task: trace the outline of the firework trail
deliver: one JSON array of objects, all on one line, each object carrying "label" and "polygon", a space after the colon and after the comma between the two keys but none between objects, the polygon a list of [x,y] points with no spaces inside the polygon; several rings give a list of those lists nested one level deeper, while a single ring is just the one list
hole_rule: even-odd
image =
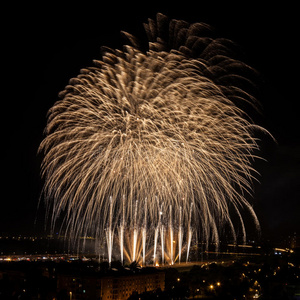
[{"label": "firework trail", "polygon": [[[189,240],[195,230],[203,241],[219,243],[220,226],[227,226],[235,240],[237,228],[241,228],[245,240],[246,231],[241,210],[246,209],[252,215],[255,225],[259,227],[256,215],[244,195],[250,193],[255,172],[252,166],[254,153],[258,148],[255,132],[264,130],[253,123],[242,109],[246,104],[257,105],[251,93],[253,86],[250,79],[254,77],[256,72],[233,56],[234,44],[226,39],[214,38],[210,27],[203,23],[189,24],[183,21],[170,20],[158,13],[156,21],[150,19],[144,26],[149,40],[149,50],[142,51],[133,35],[124,32],[131,45],[124,46],[123,51],[104,48],[103,59],[94,61],[94,66],[81,70],[81,74],[72,80],[60,94],[61,99],[49,110],[48,121],[45,131],[46,136],[40,146],[40,151],[44,152],[41,175],[45,178],[44,193],[48,208],[52,213],[52,225],[54,226],[60,214],[65,211],[64,227],[66,234],[75,240],[81,235],[92,235],[100,239],[106,236],[111,248],[113,241],[113,233],[119,232],[119,240],[124,240],[124,227],[134,230],[135,256],[139,250],[139,235],[143,230],[143,256],[145,256],[146,232],[158,238],[156,228],[164,237],[164,228],[172,228],[170,236],[179,236],[178,248],[182,248],[184,229]],[[167,226],[167,220],[172,220],[172,224]],[[233,222],[232,215],[238,216]]]}]

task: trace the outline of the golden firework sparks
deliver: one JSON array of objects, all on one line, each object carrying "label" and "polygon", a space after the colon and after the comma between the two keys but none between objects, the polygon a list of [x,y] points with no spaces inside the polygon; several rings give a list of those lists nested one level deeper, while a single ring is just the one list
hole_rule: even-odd
[{"label": "golden firework sparks", "polygon": [[[45,138],[39,148],[45,153],[41,172],[45,180],[44,193],[49,208],[52,212],[53,226],[61,212],[66,211],[66,233],[75,240],[81,235],[93,234],[98,239],[106,236],[111,258],[113,239],[118,227],[122,258],[125,244],[124,227],[132,228],[128,243],[134,239],[134,254],[131,260],[137,260],[137,255],[146,254],[146,234],[154,247],[161,232],[161,246],[169,235],[173,240],[167,244],[172,250],[183,249],[182,242],[186,242],[189,248],[193,232],[197,231],[203,240],[219,243],[219,226],[228,223],[233,239],[236,239],[236,231],[232,219],[232,214],[237,215],[245,241],[246,231],[240,209],[245,208],[250,212],[257,227],[259,223],[253,209],[244,196],[244,192],[251,192],[254,171],[252,164],[254,153],[258,148],[255,132],[266,130],[252,123],[237,103],[257,103],[245,86],[252,84],[247,75],[255,74],[254,70],[232,57],[232,43],[226,39],[213,38],[209,26],[201,23],[193,24],[169,19],[159,13],[156,21],[150,20],[145,26],[149,41],[149,49],[145,52],[139,49],[137,41],[130,34],[125,33],[133,45],[124,47],[124,51],[107,49],[100,60],[94,61],[94,66],[81,70],[81,74],[74,78],[60,95],[61,99],[50,109]],[[177,246],[171,243],[178,236]],[[171,253],[172,261],[177,256]]]}]

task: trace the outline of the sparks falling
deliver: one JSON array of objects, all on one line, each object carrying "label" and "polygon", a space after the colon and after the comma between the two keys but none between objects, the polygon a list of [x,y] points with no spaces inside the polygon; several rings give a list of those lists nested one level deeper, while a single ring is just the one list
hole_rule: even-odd
[{"label": "sparks falling", "polygon": [[156,262],[159,243],[161,261],[168,260],[172,263],[176,260],[181,260],[181,253],[185,248],[187,261],[192,240],[196,236],[202,241],[218,244],[221,226],[229,231],[233,240],[237,239],[236,228],[240,230],[245,242],[246,230],[241,209],[249,211],[255,227],[259,228],[259,223],[252,207],[244,196],[251,192],[255,171],[252,166],[254,151],[258,150],[255,133],[264,129],[254,124],[242,109],[246,103],[255,106],[256,102],[251,93],[253,86],[250,79],[255,76],[255,70],[233,57],[233,43],[225,39],[215,38],[209,26],[201,23],[189,24],[183,21],[171,20],[159,13],[155,21],[150,19],[144,26],[149,40],[149,50],[143,51],[134,36],[124,33],[130,42],[122,51],[105,48],[102,59],[94,61],[94,66],[81,70],[81,74],[72,79],[49,112],[45,138],[39,147],[44,153],[41,175],[45,178],[44,193],[48,208],[52,213],[52,224],[54,227],[60,214],[65,211],[64,230],[75,242],[81,235],[91,235],[107,244],[107,256],[111,262],[113,248],[119,249],[121,261],[126,257],[129,261],[140,260],[144,265],[148,254]]}]

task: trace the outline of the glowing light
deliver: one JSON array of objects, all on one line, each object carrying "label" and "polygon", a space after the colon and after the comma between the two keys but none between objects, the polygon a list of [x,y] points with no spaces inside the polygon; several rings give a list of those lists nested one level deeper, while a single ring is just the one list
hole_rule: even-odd
[{"label": "glowing light", "polygon": [[[61,100],[56,102],[49,112],[45,138],[39,147],[44,153],[42,173],[45,180],[44,193],[48,208],[52,213],[53,232],[59,216],[65,211],[65,235],[75,244],[81,236],[94,236],[100,244],[105,242],[109,264],[113,258],[115,248],[119,249],[119,256],[123,264],[124,259],[146,262],[146,258],[152,256],[155,266],[159,255],[162,263],[180,261],[184,250],[188,261],[193,240],[199,237],[207,244],[212,241],[218,248],[219,238],[219,228],[226,224],[236,244],[236,227],[246,242],[246,229],[240,210],[247,209],[258,229],[259,223],[252,207],[244,195],[251,192],[255,171],[251,165],[258,149],[256,132],[266,130],[252,123],[242,109],[249,103],[255,106],[255,100],[247,86],[252,86],[247,74],[255,75],[255,71],[243,63],[231,57],[230,41],[213,38],[207,25],[199,23],[194,24],[173,20],[169,22],[165,16],[158,14],[157,21],[150,21],[145,27],[149,40],[149,50],[145,52],[140,51],[132,35],[124,33],[134,46],[124,46],[124,51],[107,49],[102,59],[94,61],[95,66],[81,70],[81,74],[70,80],[70,84],[60,94]],[[233,223],[232,214],[238,216]]]}]

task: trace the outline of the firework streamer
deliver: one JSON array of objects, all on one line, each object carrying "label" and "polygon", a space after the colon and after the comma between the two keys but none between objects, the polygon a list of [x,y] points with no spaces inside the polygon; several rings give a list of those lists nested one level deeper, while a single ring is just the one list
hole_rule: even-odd
[{"label": "firework streamer", "polygon": [[112,197],[110,197],[109,203],[110,201],[109,210],[109,217],[108,228],[106,228],[107,247],[108,256],[108,260],[110,266],[111,264],[112,259],[113,243],[113,237],[114,239],[113,228],[112,218],[113,216],[112,201]]},{"label": "firework streamer", "polygon": [[181,261],[182,245],[183,234],[182,225],[182,208],[180,205],[179,212],[179,221],[178,238],[178,259],[179,265]]},{"label": "firework streamer", "polygon": [[119,238],[120,252],[120,257],[122,265],[124,262],[124,237],[125,219],[125,197],[123,194],[122,203],[122,210],[121,215],[122,215],[119,228]]},{"label": "firework streamer", "polygon": [[142,246],[143,254],[142,258],[143,262],[143,266],[145,266],[146,262],[146,247],[147,229],[147,198],[145,199],[144,216],[144,220],[142,230]]},{"label": "firework streamer", "polygon": [[[258,147],[256,133],[266,130],[254,124],[245,112],[248,106],[258,107],[257,102],[253,96],[255,71],[234,56],[235,47],[231,41],[216,37],[208,25],[201,23],[190,24],[176,20],[171,20],[159,13],[156,20],[150,20],[145,26],[150,48],[146,51],[141,50],[137,41],[131,34],[123,33],[131,43],[122,50],[103,49],[102,59],[94,60],[94,66],[82,69],[80,75],[72,79],[60,94],[60,98],[49,111],[45,137],[39,148],[44,154],[42,165],[42,175],[45,181],[43,192],[48,206],[48,211],[52,212],[52,229],[56,225],[59,215],[65,211],[65,231],[74,241],[83,235],[93,235],[100,241],[106,233],[110,261],[112,253],[114,228],[118,227],[121,256],[123,261],[125,227],[132,229],[134,248],[132,259],[136,259],[139,236],[146,233],[138,215],[142,215],[146,204],[145,217],[149,239],[154,240],[154,264],[156,259],[157,239],[160,230],[162,247],[164,242],[164,224],[160,222],[161,206],[181,213],[168,216],[168,209],[164,211],[164,220],[171,220],[170,229],[173,237],[174,224],[179,224],[178,237],[179,253],[184,239],[191,247],[192,227],[188,225],[193,218],[193,230],[202,234],[201,240],[219,244],[219,228],[227,224],[235,241],[237,228],[242,228],[244,242],[246,238],[246,227],[240,210],[246,210],[252,216],[255,226],[259,229],[259,222],[245,195],[252,193],[252,183],[257,173],[252,166]],[[143,243],[143,261],[145,261],[145,236]],[[232,215],[237,215],[238,222],[233,221]],[[147,198],[147,204],[141,200]]]},{"label": "firework streamer", "polygon": [[191,203],[190,210],[188,223],[187,234],[187,249],[186,262],[188,262],[190,249],[192,237],[193,231],[193,227],[191,226],[193,205]]},{"label": "firework streamer", "polygon": [[174,263],[174,256],[173,258],[174,252],[174,248],[173,250],[174,242],[173,227],[172,210],[172,205],[170,205],[169,212],[170,217],[169,222],[169,235],[170,251],[170,259],[172,266]]},{"label": "firework streamer", "polygon": [[[164,255],[165,257],[165,229],[164,222],[160,220],[159,219],[160,228],[161,244],[161,262],[163,266],[165,262]],[[163,216],[162,207],[161,210],[160,215],[161,217]]]}]

